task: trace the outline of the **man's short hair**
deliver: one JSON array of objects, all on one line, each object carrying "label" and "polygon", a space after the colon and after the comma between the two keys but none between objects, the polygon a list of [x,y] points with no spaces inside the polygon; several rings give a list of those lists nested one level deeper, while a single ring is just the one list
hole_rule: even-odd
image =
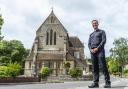
[{"label": "man's short hair", "polygon": [[92,22],[95,21],[98,23],[98,20],[94,19],[93,21],[92,19]]}]

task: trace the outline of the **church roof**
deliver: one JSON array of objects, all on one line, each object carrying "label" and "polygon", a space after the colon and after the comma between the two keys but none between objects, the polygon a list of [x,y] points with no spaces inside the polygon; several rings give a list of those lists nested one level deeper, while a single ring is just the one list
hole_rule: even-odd
[{"label": "church roof", "polygon": [[37,31],[41,29],[41,28],[48,19],[51,18],[52,15],[55,19],[57,19],[60,25],[62,25],[63,28],[66,33],[67,33],[67,30],[66,29],[60,21],[56,16],[54,13],[54,11],[52,10],[48,17],[46,19],[41,25],[38,29]]},{"label": "church roof", "polygon": [[82,43],[78,37],[69,37],[69,47],[84,47],[83,43]]}]

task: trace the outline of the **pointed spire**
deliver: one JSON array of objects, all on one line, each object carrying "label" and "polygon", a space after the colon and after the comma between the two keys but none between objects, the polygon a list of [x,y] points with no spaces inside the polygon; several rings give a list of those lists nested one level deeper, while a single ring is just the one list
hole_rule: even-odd
[{"label": "pointed spire", "polygon": [[51,8],[52,12],[54,8],[53,9],[53,5]]},{"label": "pointed spire", "polygon": [[51,8],[53,13],[53,8],[54,8],[53,4],[53,0],[51,0]]},{"label": "pointed spire", "polygon": [[50,17],[52,15],[53,17],[54,13],[53,8],[51,8],[51,10]]},{"label": "pointed spire", "polygon": [[53,7],[51,7],[51,11],[52,9],[51,13],[53,13]]}]

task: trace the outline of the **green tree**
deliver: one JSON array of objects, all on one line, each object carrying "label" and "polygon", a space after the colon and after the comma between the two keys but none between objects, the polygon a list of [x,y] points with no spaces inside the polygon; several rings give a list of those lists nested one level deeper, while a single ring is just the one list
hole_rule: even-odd
[{"label": "green tree", "polygon": [[122,75],[124,67],[124,64],[125,66],[128,62],[128,39],[124,38],[121,38],[117,39],[113,42],[114,46],[114,47],[110,49],[112,59],[113,57],[117,63],[120,68],[121,66],[121,75]]},{"label": "green tree", "polygon": [[29,53],[27,49],[25,49],[21,41],[15,40],[5,41],[7,40],[2,40],[2,42],[0,44],[0,61],[2,64],[6,64],[10,62],[14,63],[15,62],[19,63],[23,65],[24,61],[28,54]]},{"label": "green tree", "polygon": [[2,19],[2,15],[0,15],[0,42],[3,38],[3,36],[1,36],[1,29],[4,22],[3,17]]}]

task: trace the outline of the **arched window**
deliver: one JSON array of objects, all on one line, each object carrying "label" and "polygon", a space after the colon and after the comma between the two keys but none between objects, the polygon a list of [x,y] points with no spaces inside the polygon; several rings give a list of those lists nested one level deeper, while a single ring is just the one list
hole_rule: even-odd
[{"label": "arched window", "polygon": [[51,16],[51,23],[54,23],[55,20],[53,16]]},{"label": "arched window", "polygon": [[56,45],[56,32],[54,32],[54,45]]},{"label": "arched window", "polygon": [[49,41],[49,33],[47,31],[46,36],[46,45],[48,45]]},{"label": "arched window", "polygon": [[50,33],[50,45],[52,45],[52,40],[53,34],[53,30],[51,28]]}]

